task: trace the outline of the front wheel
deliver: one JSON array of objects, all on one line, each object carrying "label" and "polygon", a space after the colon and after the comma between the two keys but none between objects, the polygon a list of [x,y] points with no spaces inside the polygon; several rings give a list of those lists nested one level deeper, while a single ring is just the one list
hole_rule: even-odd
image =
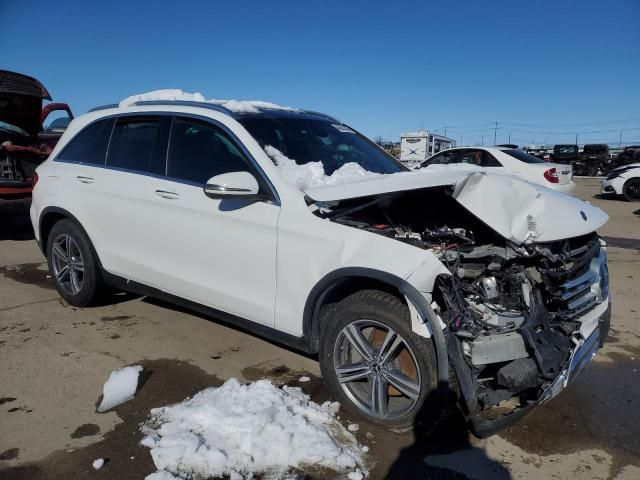
[{"label": "front wheel", "polygon": [[406,428],[412,426],[419,414],[421,420],[438,417],[440,412],[434,397],[437,377],[435,350],[431,339],[418,336],[411,331],[409,311],[406,305],[395,296],[375,290],[365,290],[351,295],[334,306],[325,317],[324,332],[320,344],[320,365],[324,381],[332,397],[338,399],[345,408],[373,423],[392,428]]},{"label": "front wheel", "polygon": [[634,178],[625,182],[622,193],[625,199],[630,202],[640,201],[640,178]]}]

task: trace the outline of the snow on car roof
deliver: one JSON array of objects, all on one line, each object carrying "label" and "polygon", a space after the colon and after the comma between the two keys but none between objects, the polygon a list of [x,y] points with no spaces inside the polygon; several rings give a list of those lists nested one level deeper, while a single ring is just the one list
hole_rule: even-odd
[{"label": "snow on car roof", "polygon": [[299,110],[291,107],[283,106],[268,101],[258,100],[212,99],[207,99],[199,92],[192,93],[184,91],[180,89],[162,89],[129,96],[119,103],[120,107],[132,106],[141,101],[186,101],[208,103],[224,107],[234,113],[257,113],[263,109],[295,112]]}]

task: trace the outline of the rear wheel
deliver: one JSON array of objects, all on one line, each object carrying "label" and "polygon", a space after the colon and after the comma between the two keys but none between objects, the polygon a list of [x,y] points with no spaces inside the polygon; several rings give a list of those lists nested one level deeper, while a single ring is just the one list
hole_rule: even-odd
[{"label": "rear wheel", "polygon": [[588,176],[597,176],[598,171],[599,169],[598,165],[592,165],[588,167],[588,171],[587,172]]},{"label": "rear wheel", "polygon": [[623,192],[622,190],[623,195],[626,200],[631,202],[636,201],[640,201],[640,178],[634,178],[626,181],[623,187]]},{"label": "rear wheel", "polygon": [[46,250],[50,274],[59,293],[69,304],[80,307],[88,306],[96,301],[104,291],[104,284],[94,251],[88,238],[81,228],[72,221],[67,219],[63,219],[54,224],[49,233]]},{"label": "rear wheel", "polygon": [[435,352],[431,339],[419,337],[410,330],[410,318],[407,306],[393,295],[375,290],[365,290],[349,296],[331,309],[331,318],[326,318],[325,330],[320,345],[320,364],[324,381],[333,398],[338,399],[344,407],[371,422],[393,428],[410,428],[419,413],[422,422],[426,417],[436,419],[440,412],[432,396],[436,386],[436,361]]}]

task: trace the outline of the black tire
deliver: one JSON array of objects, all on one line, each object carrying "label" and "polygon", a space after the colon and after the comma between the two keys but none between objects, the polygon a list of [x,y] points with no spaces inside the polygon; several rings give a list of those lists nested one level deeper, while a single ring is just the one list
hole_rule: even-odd
[{"label": "black tire", "polygon": [[590,176],[594,177],[597,176],[599,168],[598,165],[592,165],[588,167],[587,175]]},{"label": "black tire", "polygon": [[[106,290],[105,285],[95,251],[84,231],[74,221],[64,218],[53,225],[48,236],[46,248],[49,271],[58,292],[67,303],[79,307],[86,307],[99,301]],[[58,260],[54,260],[54,243],[59,239],[63,239],[62,235],[70,237],[77,247],[80,254],[80,262],[83,266],[81,284],[76,293],[71,293],[62,281],[56,275],[54,264]]]},{"label": "black tire", "polygon": [[[344,408],[369,422],[389,428],[401,429],[413,427],[418,416],[420,424],[433,423],[441,416],[442,406],[436,397],[437,375],[435,348],[431,339],[420,337],[411,331],[409,309],[403,302],[393,295],[375,290],[364,290],[351,295],[325,310],[319,348],[320,366],[324,382],[332,398],[338,400]],[[341,355],[345,344],[351,347],[342,330],[358,321],[373,321],[393,330],[404,342],[396,351],[394,358],[386,362],[398,365],[399,370],[394,367],[389,367],[398,372],[408,366],[402,362],[408,358],[414,361],[409,365],[419,386],[419,392],[413,399],[406,397],[385,379],[381,390],[387,395],[389,408],[392,402],[396,405],[402,402],[407,402],[407,406],[400,416],[396,415],[389,419],[371,415],[354,401],[340,383],[334,362],[337,356]],[[348,384],[364,390],[368,385],[373,392],[372,375]],[[368,339],[372,339],[371,332]],[[382,348],[374,351],[379,352]]]},{"label": "black tire", "polygon": [[626,201],[633,202],[640,201],[640,178],[633,178],[626,181],[623,187],[622,193]]}]

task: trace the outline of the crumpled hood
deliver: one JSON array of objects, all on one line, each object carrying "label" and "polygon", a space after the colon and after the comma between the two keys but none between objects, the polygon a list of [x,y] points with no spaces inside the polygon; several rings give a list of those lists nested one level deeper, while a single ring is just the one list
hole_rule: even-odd
[{"label": "crumpled hood", "polygon": [[[313,188],[305,191],[306,195],[314,201],[328,202],[424,188],[453,186],[452,196],[465,208],[503,237],[518,244],[555,241],[591,233],[606,223],[608,216],[604,211],[588,203],[568,195],[511,176],[481,172],[456,171],[429,173],[408,172],[381,176],[344,184]],[[425,205],[424,208],[437,208],[437,205]]]},{"label": "crumpled hood", "polygon": [[555,241],[591,233],[604,225],[609,217],[603,210],[579,199],[539,185],[504,175],[493,175],[474,173],[455,185],[453,196],[460,204],[501,235],[517,244]]}]

